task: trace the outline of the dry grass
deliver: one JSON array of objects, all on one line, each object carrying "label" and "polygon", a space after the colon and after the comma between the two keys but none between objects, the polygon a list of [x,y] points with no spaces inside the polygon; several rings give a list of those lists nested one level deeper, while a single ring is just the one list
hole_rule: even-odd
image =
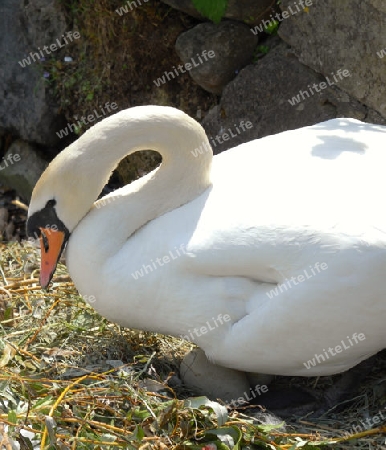
[{"label": "dry grass", "polygon": [[[208,111],[216,102],[216,96],[208,93],[194,83],[188,73],[183,74],[158,87],[153,81],[182,62],[174,50],[175,41],[180,34],[195,25],[198,21],[176,10],[157,0],[142,1],[141,6],[121,16],[116,13],[116,9],[128,3],[124,0],[60,0],[67,13],[67,20],[73,30],[79,31],[81,38],[47,61],[44,68],[50,75],[48,79],[52,84],[58,101],[68,121],[73,123],[75,116],[88,115],[107,101],[117,103],[119,110],[134,106],[147,104],[172,105],[196,117],[197,110]],[[67,64],[63,63],[63,56],[70,53],[74,61]],[[92,124],[77,130],[81,135]]]},{"label": "dry grass", "polygon": [[[189,393],[181,386],[178,376],[179,360],[191,347],[176,339],[129,329],[122,329],[100,317],[78,294],[68,276],[64,265],[59,265],[53,287],[48,293],[41,291],[38,282],[37,252],[31,243],[0,244],[1,259],[0,282],[0,449],[22,448],[59,449],[229,449],[265,449],[326,448],[343,449],[347,448],[374,449],[386,448],[385,441],[386,427],[375,424],[369,429],[357,434],[355,440],[344,438],[343,429],[349,430],[363,420],[364,407],[371,418],[377,414],[373,391],[385,388],[384,380],[377,381],[346,414],[315,422],[303,420],[288,424],[285,432],[276,426],[262,425],[259,418],[260,408],[227,412],[217,403],[209,403],[203,398],[192,401],[187,400]],[[30,439],[21,435],[20,430],[33,430],[32,446]]]}]

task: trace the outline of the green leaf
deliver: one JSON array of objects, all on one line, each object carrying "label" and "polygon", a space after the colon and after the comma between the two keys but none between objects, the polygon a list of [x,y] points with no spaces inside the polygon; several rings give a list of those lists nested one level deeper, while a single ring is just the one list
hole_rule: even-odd
[{"label": "green leaf", "polygon": [[276,34],[279,26],[279,22],[275,20],[272,20],[268,26],[264,28],[266,29],[264,30],[267,34],[274,35]]},{"label": "green leaf", "polygon": [[151,416],[151,413],[148,411],[149,410],[136,408],[136,409],[131,410],[128,415],[129,418],[130,416],[130,419],[135,419],[144,420]]},{"label": "green leaf", "polygon": [[193,0],[193,4],[197,10],[199,12],[205,17],[209,18],[211,20],[215,23],[219,23],[221,19],[224,15],[228,4],[228,0]]},{"label": "green leaf", "polygon": [[258,51],[264,54],[267,54],[269,51],[269,47],[265,45],[261,45],[257,47]]},{"label": "green leaf", "polygon": [[35,404],[34,407],[35,409],[42,408],[47,408],[53,404],[53,397],[49,395],[50,396],[40,398]]},{"label": "green leaf", "polygon": [[134,432],[134,436],[133,436],[137,441],[141,442],[145,435],[144,431],[142,427],[138,425],[136,425]]},{"label": "green leaf", "polygon": [[186,407],[194,409],[199,409],[202,407],[208,407],[212,409],[216,415],[218,424],[220,426],[224,425],[228,417],[227,411],[226,407],[216,402],[210,400],[204,396],[196,397],[186,399],[184,403]]},{"label": "green leaf", "polygon": [[8,413],[8,421],[11,423],[16,425],[17,423],[17,415],[15,410],[10,410]]},{"label": "green leaf", "polygon": [[223,427],[221,428],[208,430],[205,435],[214,435],[224,444],[225,444],[234,450],[240,450],[240,443],[242,438],[242,434],[240,429],[231,425],[230,427]]}]

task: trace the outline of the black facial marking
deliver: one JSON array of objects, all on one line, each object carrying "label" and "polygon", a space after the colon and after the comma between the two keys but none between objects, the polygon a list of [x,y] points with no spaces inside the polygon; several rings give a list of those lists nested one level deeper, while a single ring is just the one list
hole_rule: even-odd
[{"label": "black facial marking", "polygon": [[42,237],[44,246],[46,251],[48,251],[48,240],[46,235],[42,235],[41,228],[54,231],[62,231],[65,235],[65,241],[66,243],[70,235],[69,231],[62,221],[58,218],[55,207],[56,203],[56,200],[52,199],[46,203],[45,207],[38,211],[28,218],[27,225],[27,233],[28,237],[36,239]]},{"label": "black facial marking", "polygon": [[41,236],[43,241],[44,249],[44,251],[47,253],[49,250],[49,242],[47,238],[47,237],[44,232],[41,232]]}]

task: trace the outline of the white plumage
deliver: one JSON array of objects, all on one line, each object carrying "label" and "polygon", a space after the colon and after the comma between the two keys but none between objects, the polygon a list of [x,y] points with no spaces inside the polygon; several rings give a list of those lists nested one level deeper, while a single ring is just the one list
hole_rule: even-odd
[{"label": "white plumage", "polygon": [[[336,119],[308,127],[252,141],[213,157],[210,151],[195,152],[207,139],[201,126],[182,112],[169,107],[147,106],[125,110],[97,124],[59,155],[49,167],[34,190],[29,215],[36,213],[51,199],[55,199],[57,216],[71,232],[66,257],[70,274],[81,295],[96,297],[92,305],[101,315],[124,326],[192,338],[214,363],[239,370],[284,375],[327,375],[344,371],[385,347],[386,291],[386,214],[384,209],[386,149],[386,127],[368,124],[352,119]],[[141,149],[152,149],[161,152],[163,163],[155,171],[93,204],[114,167],[125,155]],[[307,369],[305,362],[320,354],[326,359]],[[333,356],[328,349],[341,345],[342,340],[349,346]],[[365,339],[349,344],[355,333],[364,335]]]}]

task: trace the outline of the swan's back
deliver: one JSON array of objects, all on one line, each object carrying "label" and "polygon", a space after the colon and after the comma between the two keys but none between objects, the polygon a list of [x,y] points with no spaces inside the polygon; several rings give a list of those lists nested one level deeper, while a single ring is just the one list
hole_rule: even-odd
[{"label": "swan's back", "polygon": [[[386,161],[386,127],[368,124],[352,119],[335,119],[313,126],[287,132],[246,143],[214,157],[212,176],[214,191],[220,191],[223,198],[235,196],[239,197],[238,214],[245,210],[241,195],[251,204],[248,210],[256,212],[265,221],[272,223],[276,220],[285,220],[288,225],[292,222],[322,224],[342,221],[347,224],[355,220],[350,226],[356,228],[363,222],[367,223],[377,219],[379,224],[384,223],[386,218],[380,206],[386,189],[386,178],[384,174],[384,165]],[[262,208],[265,214],[261,214]]]},{"label": "swan's back", "polygon": [[[204,326],[212,318],[227,314],[231,320],[205,334],[195,335],[195,342],[218,364],[242,370],[291,375],[324,375],[346,370],[385,346],[384,322],[386,311],[386,286],[383,280],[386,269],[386,220],[383,208],[386,179],[384,172],[386,128],[348,119],[336,119],[316,125],[249,142],[214,157],[211,174],[212,186],[191,201],[148,222],[131,236],[102,272],[88,262],[84,295],[98,293],[104,301],[97,304],[99,313],[123,325],[179,336]],[[366,334],[364,341],[327,362],[308,370],[302,363],[324,348],[334,347],[354,332]],[[275,294],[271,291],[316,267],[317,263],[327,268]],[[78,253],[73,250],[73,272],[85,270]],[[77,243],[90,232],[86,228],[81,232],[77,231]],[[178,195],[178,185],[165,194]],[[127,302],[127,314],[122,313],[123,302]],[[176,249],[182,245],[185,250],[177,255]]]}]

